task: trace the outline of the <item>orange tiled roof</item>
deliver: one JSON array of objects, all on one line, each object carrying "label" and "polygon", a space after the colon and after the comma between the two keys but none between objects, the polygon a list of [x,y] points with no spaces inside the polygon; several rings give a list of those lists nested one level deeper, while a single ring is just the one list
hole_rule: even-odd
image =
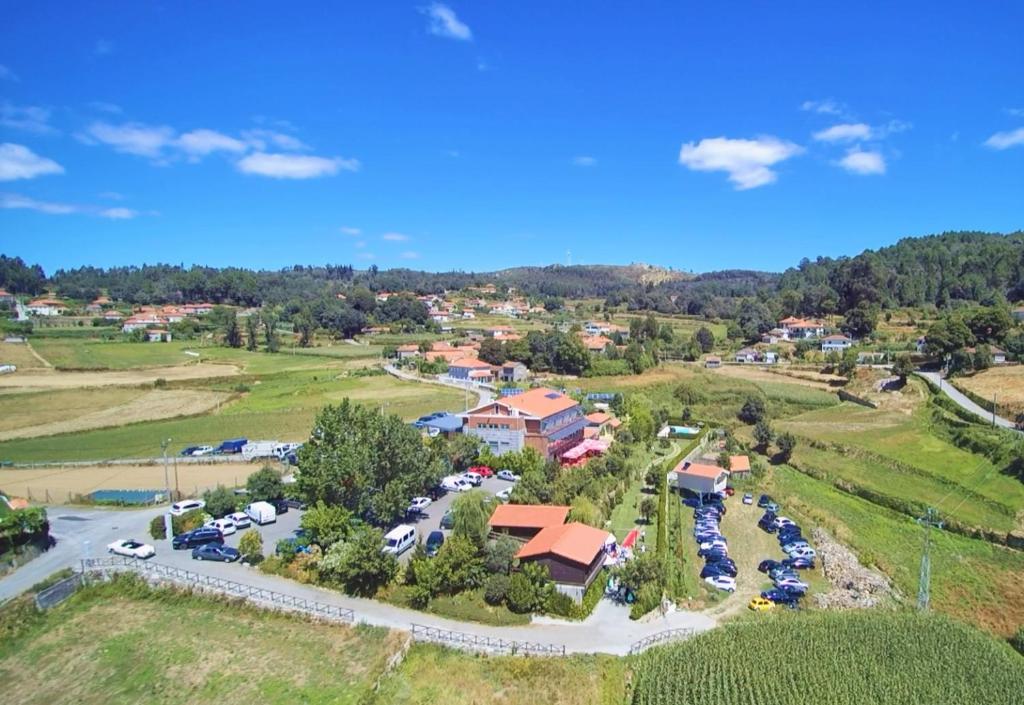
[{"label": "orange tiled roof", "polygon": [[586,418],[589,422],[600,425],[610,421],[612,417],[608,414],[603,412],[593,412],[586,415]]},{"label": "orange tiled roof", "polygon": [[477,358],[465,357],[449,362],[449,367],[458,367],[476,369],[490,369],[492,366],[488,363]]},{"label": "orange tiled roof", "polygon": [[588,566],[603,549],[609,533],[578,522],[568,524],[546,527],[520,549],[516,556],[521,559],[538,556],[549,553]]},{"label": "orange tiled roof", "polygon": [[748,471],[751,469],[749,457],[745,455],[734,455],[730,457],[730,471]]},{"label": "orange tiled roof", "polygon": [[674,472],[693,476],[716,479],[724,472],[722,468],[715,466],[693,463],[689,463],[688,465],[684,462],[675,468]]},{"label": "orange tiled roof", "polygon": [[515,396],[507,397],[501,401],[509,406],[536,417],[544,418],[579,405],[574,399],[549,388],[539,387]]},{"label": "orange tiled roof", "polygon": [[570,509],[568,506],[545,505],[525,505],[501,504],[495,508],[489,521],[490,527],[515,528],[533,528],[542,529],[546,527],[560,525],[564,523]]}]

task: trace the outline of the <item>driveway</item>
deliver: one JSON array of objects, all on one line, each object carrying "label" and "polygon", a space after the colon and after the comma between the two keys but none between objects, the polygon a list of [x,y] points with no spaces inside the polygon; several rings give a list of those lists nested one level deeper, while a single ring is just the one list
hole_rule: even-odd
[{"label": "driveway", "polygon": [[918,371],[916,374],[928,380],[933,384],[939,387],[942,392],[964,409],[976,415],[981,419],[990,423],[994,420],[996,426],[1017,431],[1015,424],[1009,420],[993,414],[980,406],[943,379],[939,373],[933,372]]},{"label": "driveway", "polygon": [[477,406],[490,403],[494,398],[494,394],[489,388],[474,384],[467,384],[444,376],[432,377],[423,377],[409,373],[390,364],[383,366],[387,373],[401,380],[406,381],[440,385],[461,390],[466,390],[478,396]]}]

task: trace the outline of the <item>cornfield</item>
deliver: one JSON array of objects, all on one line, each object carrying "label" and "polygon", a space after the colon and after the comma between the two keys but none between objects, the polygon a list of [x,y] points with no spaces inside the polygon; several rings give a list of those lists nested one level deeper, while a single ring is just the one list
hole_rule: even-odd
[{"label": "cornfield", "polygon": [[940,616],[901,612],[816,613],[763,615],[758,621],[735,624],[677,644],[653,649],[635,659],[632,705],[755,705],[774,703],[790,705],[908,705],[957,704],[999,705],[1024,702],[1024,659],[1007,646],[973,629]]}]

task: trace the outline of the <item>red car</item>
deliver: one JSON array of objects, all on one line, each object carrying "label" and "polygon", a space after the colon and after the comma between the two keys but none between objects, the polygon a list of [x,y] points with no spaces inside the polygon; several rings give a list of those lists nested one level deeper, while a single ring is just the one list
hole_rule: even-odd
[{"label": "red car", "polygon": [[489,466],[474,466],[469,468],[468,472],[473,472],[479,475],[484,478],[488,478],[494,476],[494,472]]},{"label": "red car", "polygon": [[730,497],[734,495],[736,490],[732,487],[728,487],[728,485],[725,489],[725,494]]}]

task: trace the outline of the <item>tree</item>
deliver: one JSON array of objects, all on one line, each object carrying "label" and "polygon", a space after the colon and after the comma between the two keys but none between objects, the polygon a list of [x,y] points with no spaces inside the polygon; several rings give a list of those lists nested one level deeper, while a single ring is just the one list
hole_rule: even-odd
[{"label": "tree", "polygon": [[516,540],[509,536],[503,535],[489,545],[485,552],[485,566],[488,573],[509,575],[515,562],[515,557],[521,545]]},{"label": "tree", "polygon": [[489,519],[492,512],[492,500],[487,494],[480,490],[471,490],[456,497],[451,506],[453,518],[453,536],[461,537],[470,541],[478,548],[482,548],[485,544],[489,531]]},{"label": "tree", "polygon": [[237,318],[233,311],[229,311],[225,321],[224,330],[224,341],[227,346],[233,348],[240,348],[242,345],[242,335],[238,325]]},{"label": "tree", "polygon": [[205,511],[215,518],[220,518],[237,511],[238,507],[238,499],[233,491],[219,484],[215,489],[206,491],[203,497],[206,504]]},{"label": "tree", "polygon": [[675,389],[673,393],[675,398],[685,405],[690,406],[700,404],[705,402],[707,397],[704,392],[696,383],[688,382],[680,382]]},{"label": "tree", "polygon": [[314,331],[314,324],[309,314],[305,312],[293,316],[293,330],[299,334],[299,346],[304,348],[312,346]]},{"label": "tree", "polygon": [[246,349],[251,352],[256,351],[258,346],[259,330],[259,318],[257,314],[251,312],[245,319],[246,325]]},{"label": "tree", "polygon": [[740,420],[748,424],[755,424],[766,417],[766,408],[764,400],[758,396],[749,396],[745,401],[738,415]]},{"label": "tree", "polygon": [[276,332],[277,317],[273,312],[266,311],[261,314],[262,323],[264,327],[266,347],[267,353],[274,353],[278,351],[279,347],[279,339]]},{"label": "tree", "polygon": [[652,516],[654,516],[657,512],[657,502],[652,496],[647,496],[640,502],[639,511],[641,517],[645,523],[649,524]]},{"label": "tree", "polygon": [[539,563],[527,562],[522,565],[519,571],[511,576],[507,597],[508,606],[513,612],[522,613],[537,612],[543,610],[554,588],[547,568]]},{"label": "tree", "polygon": [[248,529],[241,537],[238,545],[238,549],[242,556],[242,560],[250,564],[254,564],[263,559],[263,542],[261,533],[255,529]]},{"label": "tree", "polygon": [[346,540],[337,542],[330,547],[318,564],[319,575],[329,583],[337,585],[349,594],[367,597],[372,597],[378,589],[392,580],[398,572],[398,563],[395,555],[382,552],[383,536],[381,531],[371,527],[363,526],[356,530],[353,535]]},{"label": "tree", "polygon": [[795,436],[788,432],[783,432],[777,437],[776,442],[778,449],[778,459],[782,462],[788,462],[797,443]]},{"label": "tree", "polygon": [[715,341],[715,337],[711,330],[706,327],[702,326],[693,334],[693,340],[699,345],[702,352],[705,353],[711,352],[714,347]]},{"label": "tree", "polygon": [[492,574],[485,583],[484,588],[484,599],[488,604],[495,605],[500,605],[505,600],[510,587],[510,579],[508,575],[504,574]]},{"label": "tree", "polygon": [[727,470],[731,470],[731,458],[728,452],[722,451],[719,455],[717,459],[718,465],[723,469]]},{"label": "tree", "polygon": [[279,473],[270,466],[265,466],[248,477],[246,484],[247,493],[251,501],[259,501],[280,500],[284,495],[284,487]]},{"label": "tree", "polygon": [[459,433],[448,439],[439,436],[440,452],[447,461],[453,472],[459,473],[478,463],[483,444],[482,439],[471,434]]},{"label": "tree", "polygon": [[334,544],[345,539],[350,533],[352,515],[345,508],[334,505],[328,505],[321,501],[314,505],[307,508],[300,521],[300,525],[305,531],[311,543],[319,545],[325,551]]},{"label": "tree", "polygon": [[572,500],[569,515],[569,520],[582,523],[599,529],[604,524],[604,518],[602,510],[590,498],[583,495],[578,495]]},{"label": "tree", "polygon": [[486,338],[481,342],[478,355],[480,359],[494,365],[502,365],[506,360],[506,354],[502,342],[493,338]]},{"label": "tree", "polygon": [[836,368],[838,374],[850,380],[855,374],[857,363],[857,354],[851,350],[845,350]]},{"label": "tree", "polygon": [[961,319],[947,316],[935,322],[928,330],[925,337],[927,353],[934,355],[945,355],[972,345],[975,340],[970,330]]},{"label": "tree", "polygon": [[905,383],[909,375],[914,371],[915,367],[908,354],[902,354],[897,356],[894,362],[892,370],[895,375],[904,383]]},{"label": "tree", "polygon": [[487,575],[484,560],[477,546],[470,540],[458,535],[452,535],[442,546],[437,555],[432,559],[437,575],[437,585],[440,592],[452,594],[481,587]]},{"label": "tree", "polygon": [[765,419],[760,419],[755,425],[753,431],[753,435],[758,447],[762,452],[766,449],[773,439],[774,434],[769,424]]},{"label": "tree", "polygon": [[879,312],[878,306],[862,302],[846,312],[842,328],[847,334],[854,338],[862,338],[870,335],[875,329]]},{"label": "tree", "polygon": [[561,374],[582,375],[590,366],[591,362],[589,353],[580,339],[573,335],[559,334],[557,342],[554,348],[554,354],[551,361],[553,371]]},{"label": "tree", "polygon": [[324,407],[317,416],[311,436],[299,451],[299,468],[296,473],[297,494],[309,505],[319,501],[342,506],[358,516],[383,525],[392,524],[404,516],[410,498],[422,495],[439,481],[442,471],[441,458],[424,444],[419,432],[396,415],[384,415],[344,399],[341,404]]},{"label": "tree", "polygon": [[974,370],[978,371],[990,368],[993,364],[994,359],[990,347],[985,344],[979,344],[974,352],[972,360]]}]

